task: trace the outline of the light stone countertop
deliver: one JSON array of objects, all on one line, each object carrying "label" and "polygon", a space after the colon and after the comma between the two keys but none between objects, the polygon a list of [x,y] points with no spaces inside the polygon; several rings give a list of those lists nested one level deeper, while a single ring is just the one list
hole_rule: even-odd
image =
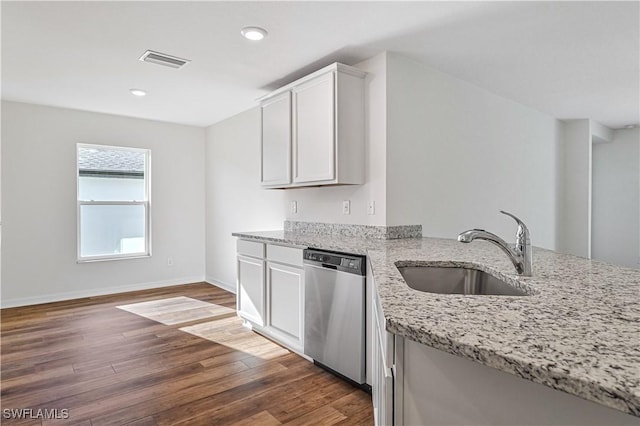
[{"label": "light stone countertop", "polygon": [[315,248],[363,255],[367,255],[367,248],[379,247],[384,245],[393,240],[369,239],[349,237],[345,237],[334,235],[326,236],[328,235],[306,234],[277,230],[273,231],[247,232],[236,232],[231,235],[239,238],[260,241],[306,248]]},{"label": "light stone countertop", "polygon": [[[238,237],[282,244],[364,254],[369,256],[388,331],[415,341],[613,408],[640,417],[640,270],[625,268],[536,248],[533,253],[533,278],[519,277],[505,254],[497,247],[485,241],[464,244],[449,239],[417,238],[394,240],[376,240],[300,234],[277,231],[251,233],[233,233]],[[474,266],[524,289],[529,295],[520,297],[500,296],[445,295],[417,291],[408,287],[396,267],[396,262],[420,265]]]}]

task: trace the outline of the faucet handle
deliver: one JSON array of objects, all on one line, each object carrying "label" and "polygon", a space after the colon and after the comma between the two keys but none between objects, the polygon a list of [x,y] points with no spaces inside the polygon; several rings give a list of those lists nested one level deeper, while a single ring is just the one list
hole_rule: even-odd
[{"label": "faucet handle", "polygon": [[530,239],[529,235],[529,231],[526,225],[519,218],[512,214],[506,211],[500,210],[500,213],[504,214],[514,219],[518,223],[518,228],[516,234],[516,238],[517,242],[529,243]]}]

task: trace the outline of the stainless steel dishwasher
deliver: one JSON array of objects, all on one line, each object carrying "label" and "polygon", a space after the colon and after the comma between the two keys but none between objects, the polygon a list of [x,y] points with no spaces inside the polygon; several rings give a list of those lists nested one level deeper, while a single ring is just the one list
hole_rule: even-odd
[{"label": "stainless steel dishwasher", "polygon": [[306,249],[303,254],[305,278],[304,354],[314,359],[315,363],[351,380],[360,385],[365,384],[366,378],[365,353],[365,257],[356,255],[312,249]]}]

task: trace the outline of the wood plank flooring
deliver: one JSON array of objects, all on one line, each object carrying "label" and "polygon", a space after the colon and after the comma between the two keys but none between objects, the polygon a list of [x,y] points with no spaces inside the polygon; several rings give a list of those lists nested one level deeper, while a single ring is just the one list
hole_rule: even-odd
[{"label": "wood plank flooring", "polygon": [[[0,392],[1,402],[0,423],[10,425],[48,425],[69,424],[86,426],[109,425],[323,425],[334,424],[369,425],[374,423],[370,395],[317,367],[301,357],[246,329],[234,312],[177,324],[165,325],[117,308],[121,305],[182,296],[231,308],[235,307],[235,295],[205,283],[187,285],[1,310],[0,352],[1,372]],[[8,418],[13,409],[31,409],[23,419]],[[181,330],[207,330],[206,339]],[[59,419],[46,419],[38,409],[47,410],[47,414]]]}]

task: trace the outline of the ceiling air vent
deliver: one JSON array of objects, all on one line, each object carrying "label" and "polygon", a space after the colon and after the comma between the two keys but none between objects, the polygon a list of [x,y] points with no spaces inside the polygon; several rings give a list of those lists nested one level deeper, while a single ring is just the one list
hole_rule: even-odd
[{"label": "ceiling air vent", "polygon": [[177,69],[181,68],[190,62],[190,60],[180,58],[155,51],[147,50],[139,59],[139,60],[166,66]]}]

